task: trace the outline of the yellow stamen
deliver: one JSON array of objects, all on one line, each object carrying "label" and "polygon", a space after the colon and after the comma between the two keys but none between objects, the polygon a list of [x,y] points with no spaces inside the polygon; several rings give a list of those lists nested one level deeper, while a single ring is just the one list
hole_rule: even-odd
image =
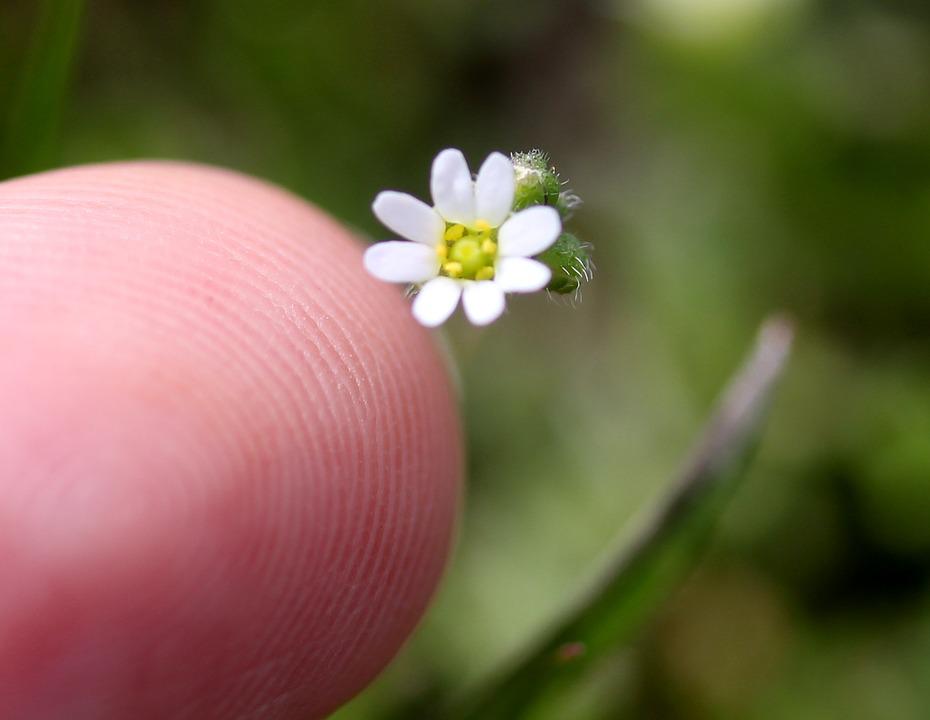
[{"label": "yellow stamen", "polygon": [[448,253],[448,246],[444,244],[436,245],[436,253],[441,263],[447,259]]},{"label": "yellow stamen", "polygon": [[460,262],[451,261],[443,264],[442,268],[448,277],[455,278],[460,277],[464,268]]},{"label": "yellow stamen", "polygon": [[475,276],[475,280],[479,281],[486,280],[491,280],[494,276],[494,268],[490,266],[486,266],[481,268],[476,272]]},{"label": "yellow stamen", "polygon": [[447,241],[453,242],[462,238],[466,230],[465,226],[461,224],[457,224],[449,227],[444,234],[444,239]]},{"label": "yellow stamen", "polygon": [[486,255],[493,256],[497,251],[497,244],[493,240],[489,239],[485,239],[481,245],[481,251]]},{"label": "yellow stamen", "polygon": [[492,230],[492,227],[487,221],[479,219],[480,220],[476,220],[474,227],[479,231],[483,232]]}]

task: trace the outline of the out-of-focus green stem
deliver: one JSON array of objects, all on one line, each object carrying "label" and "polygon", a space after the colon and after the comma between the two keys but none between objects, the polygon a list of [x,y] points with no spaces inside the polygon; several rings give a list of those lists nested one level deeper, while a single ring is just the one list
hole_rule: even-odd
[{"label": "out-of-focus green stem", "polygon": [[693,566],[714,522],[740,476],[755,445],[769,400],[788,357],[792,339],[791,325],[783,319],[771,319],[762,326],[755,347],[742,369],[732,379],[673,487],[631,542],[624,542],[592,587],[543,638],[512,667],[494,676],[487,684],[462,699],[438,716],[458,720],[513,720],[521,717],[542,698],[585,669],[605,653],[623,643]]},{"label": "out-of-focus green stem", "polygon": [[38,12],[38,20],[28,53],[23,63],[5,121],[0,149],[0,173],[5,178],[48,168],[54,161],[58,143],[60,123],[84,7],[84,0],[42,0]]}]

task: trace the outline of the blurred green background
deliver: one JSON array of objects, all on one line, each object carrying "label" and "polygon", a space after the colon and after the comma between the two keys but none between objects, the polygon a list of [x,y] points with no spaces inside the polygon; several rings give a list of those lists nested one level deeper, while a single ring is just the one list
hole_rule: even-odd
[{"label": "blurred green background", "polygon": [[[699,567],[635,637],[582,681],[534,712],[533,720],[630,718],[917,719],[930,713],[930,5],[922,0],[402,0],[395,2],[266,0],[92,0],[79,18],[74,0],[0,4],[0,107],[7,108],[1,170],[7,176],[59,165],[138,157],[171,157],[225,165],[281,183],[374,238],[384,237],[368,207],[377,190],[393,187],[426,197],[429,162],[439,148],[462,147],[475,167],[488,151],[545,148],[585,202],[573,228],[594,246],[598,275],[578,303],[517,297],[505,319],[480,333],[456,319],[446,337],[459,366],[469,442],[469,487],[459,546],[437,601],[414,639],[377,683],[336,715],[341,720],[418,717],[417,702],[478,679],[534,636],[581,587],[612,538],[663,493],[713,399],[767,312],[782,308],[798,321],[798,347],[757,459]],[[70,74],[67,59],[74,26],[75,54]]]}]

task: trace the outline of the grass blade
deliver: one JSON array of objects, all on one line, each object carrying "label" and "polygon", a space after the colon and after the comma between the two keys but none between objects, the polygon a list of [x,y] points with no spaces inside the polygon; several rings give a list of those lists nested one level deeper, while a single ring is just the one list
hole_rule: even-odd
[{"label": "grass blade", "polygon": [[742,369],[733,377],[671,490],[631,542],[626,542],[591,589],[520,661],[440,716],[457,720],[498,720],[519,718],[542,697],[557,690],[608,651],[629,639],[632,633],[693,566],[715,520],[746,465],[759,436],[765,411],[790,351],[793,330],[785,320],[773,319],[763,324],[754,349]]},{"label": "grass blade", "polygon": [[84,5],[83,0],[43,0],[39,9],[38,22],[13,95],[0,148],[0,172],[4,178],[46,169],[54,162],[62,113]]}]

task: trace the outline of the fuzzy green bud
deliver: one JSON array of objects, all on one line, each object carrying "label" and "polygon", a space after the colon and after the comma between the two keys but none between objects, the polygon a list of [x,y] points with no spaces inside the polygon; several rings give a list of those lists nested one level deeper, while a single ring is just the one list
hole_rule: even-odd
[{"label": "fuzzy green bud", "polygon": [[[516,183],[513,210],[517,212],[530,206],[547,205],[557,209],[563,222],[569,219],[581,201],[577,195],[562,188],[563,184],[557,171],[552,165],[548,154],[540,150],[512,153],[511,159],[514,167]],[[590,280],[593,274],[593,265],[590,254],[590,246],[569,233],[563,232],[552,246],[537,258],[552,270],[552,277],[547,287],[548,291],[558,294],[572,294],[578,291],[582,283]]]},{"label": "fuzzy green bud", "polygon": [[581,283],[590,280],[593,275],[593,265],[590,254],[590,246],[569,233],[562,233],[555,243],[541,255],[537,259],[546,264],[552,270],[552,277],[546,289],[557,294],[570,294],[579,290]]},{"label": "fuzzy green bud", "polygon": [[533,205],[543,205],[558,206],[561,189],[561,182],[555,169],[550,165],[549,156],[540,150],[534,150],[527,152],[513,153],[512,159],[516,176],[516,186],[513,209],[517,211]]}]

